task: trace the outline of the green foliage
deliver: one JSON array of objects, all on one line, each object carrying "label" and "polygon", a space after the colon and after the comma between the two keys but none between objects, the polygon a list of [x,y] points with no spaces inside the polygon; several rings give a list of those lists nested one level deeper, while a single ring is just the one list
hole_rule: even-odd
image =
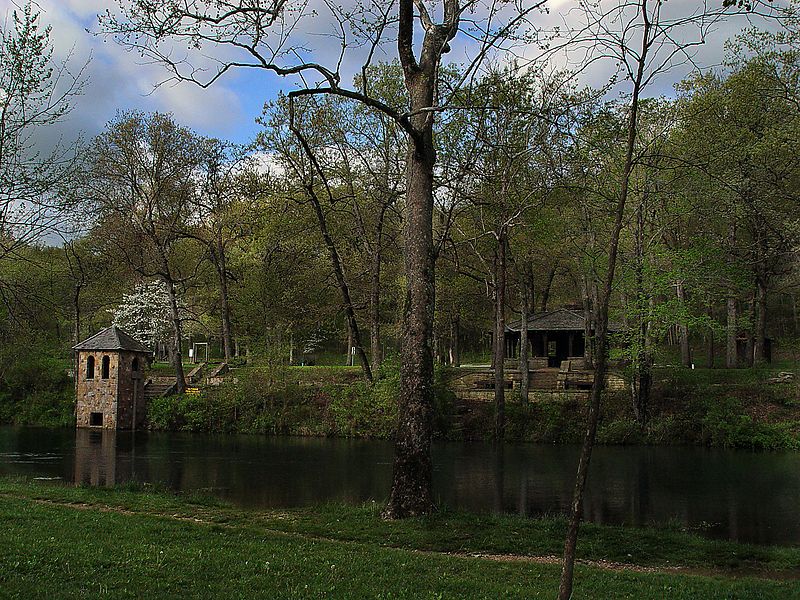
[{"label": "green foliage", "polygon": [[741,402],[734,398],[725,398],[708,404],[706,415],[701,420],[703,435],[710,445],[722,447],[741,448],[756,450],[767,450],[800,449],[800,438],[791,430],[796,429],[796,424],[788,423],[771,423],[757,422],[749,415],[744,413]]},{"label": "green foliage", "polygon": [[[397,419],[397,402],[400,374],[399,362],[389,358],[383,364],[374,383],[370,384],[362,379],[358,368],[330,367],[283,367],[275,372],[265,367],[236,369],[232,377],[236,379],[219,386],[206,388],[199,393],[153,399],[148,408],[148,422],[151,429],[203,432],[311,435],[331,435],[350,437],[388,438],[392,436]],[[448,387],[445,368],[437,368],[434,391],[435,433],[444,436],[452,425],[450,418],[455,397]]]},{"label": "green foliage", "polygon": [[397,417],[397,380],[379,379],[371,386],[365,382],[360,382],[344,387],[331,389],[329,409],[334,421],[336,431],[347,436],[358,437],[374,437],[389,438],[393,432]]},{"label": "green foliage", "polygon": [[597,437],[597,442],[601,444],[617,445],[636,444],[640,444],[644,442],[645,438],[643,434],[641,426],[633,419],[620,419],[603,425],[598,428]]},{"label": "green foliage", "polygon": [[74,425],[74,390],[72,380],[68,377],[67,370],[69,366],[65,361],[48,356],[44,347],[34,346],[15,354],[5,353],[0,359],[3,364],[0,386],[0,423],[12,423],[22,425],[51,426],[65,426]]}]

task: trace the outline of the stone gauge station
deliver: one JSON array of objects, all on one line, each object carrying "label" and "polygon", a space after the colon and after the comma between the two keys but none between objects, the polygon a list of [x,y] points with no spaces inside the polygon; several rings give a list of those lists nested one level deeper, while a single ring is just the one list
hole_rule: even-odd
[{"label": "stone gauge station", "polygon": [[151,354],[145,346],[116,326],[111,326],[72,347],[76,354],[76,420],[78,428],[125,429],[135,429],[141,426],[146,416],[144,371]]}]

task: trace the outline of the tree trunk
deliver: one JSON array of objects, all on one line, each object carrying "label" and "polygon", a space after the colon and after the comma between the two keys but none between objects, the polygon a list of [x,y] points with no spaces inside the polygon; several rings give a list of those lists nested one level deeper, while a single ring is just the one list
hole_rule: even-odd
[{"label": "tree trunk", "polygon": [[[684,367],[691,367],[691,352],[689,340],[689,328],[683,316],[678,324],[680,349],[681,351],[681,362]],[[685,292],[682,280],[676,281],[676,288],[677,296],[681,304],[683,312],[686,310]]]},{"label": "tree trunk", "polygon": [[80,301],[81,291],[83,286],[80,284],[74,285],[73,296],[73,344],[76,345],[81,342],[81,318]]},{"label": "tree trunk", "polygon": [[[715,349],[714,328],[709,327],[707,336],[706,359],[707,368],[715,368]],[[707,315],[710,321],[714,319],[713,307],[709,304],[707,311]]]},{"label": "tree trunk", "polygon": [[[353,347],[355,348],[364,376],[370,382],[374,381],[368,359],[361,342],[361,338],[357,319],[343,267],[340,255],[328,228],[326,216],[312,181],[305,184],[306,194],[312,206],[331,261],[337,283],[341,294]],[[316,164],[313,159],[314,153],[302,133],[291,121],[290,129],[300,143],[306,155]],[[348,348],[348,356],[350,356],[350,348]]]},{"label": "tree trunk", "polygon": [[216,251],[217,255],[217,270],[219,282],[220,294],[220,313],[221,319],[224,356],[226,361],[230,361],[233,356],[233,344],[232,340],[233,336],[231,323],[229,299],[227,269],[225,251],[222,242],[218,238]]},{"label": "tree trunk", "polygon": [[505,375],[504,371],[505,353],[505,313],[506,263],[506,231],[502,229],[497,239],[497,254],[495,262],[495,314],[494,383],[495,415],[495,439],[501,442],[504,438],[505,428]]},{"label": "tree trunk", "polygon": [[347,331],[346,354],[346,366],[353,366],[353,355],[352,351],[353,345],[353,340],[352,329],[348,327]]},{"label": "tree trunk", "polygon": [[737,337],[737,316],[736,299],[731,292],[727,299],[726,347],[726,368],[737,368],[738,364]]},{"label": "tree trunk", "polygon": [[451,366],[458,367],[460,366],[460,328],[459,317],[457,316],[451,318],[450,354],[450,362]]},{"label": "tree trunk", "polygon": [[553,267],[548,271],[548,276],[546,282],[541,291],[541,298],[540,311],[545,312],[547,311],[550,293],[555,276],[557,271],[557,267]]},{"label": "tree trunk", "polygon": [[176,393],[181,394],[185,393],[186,388],[185,381],[185,376],[182,363],[182,328],[174,282],[165,277],[161,279],[164,283],[169,297],[171,317],[173,332],[172,346],[170,354],[171,361],[176,374],[176,385],[175,389]]},{"label": "tree trunk", "polygon": [[[637,339],[634,346],[635,350],[633,374],[631,381],[631,391],[633,410],[636,421],[643,426],[647,423],[650,394],[652,383],[652,363],[649,345],[649,311],[645,309],[645,305],[652,307],[653,300],[652,296],[648,298],[644,288],[644,215],[643,204],[639,203],[636,213],[635,248],[636,255],[635,270],[636,293],[635,302],[637,321]],[[627,301],[622,303],[627,306]]]},{"label": "tree trunk", "polygon": [[521,305],[520,340],[519,362],[520,376],[521,380],[520,387],[520,394],[522,402],[527,406],[529,393],[529,376],[528,353],[528,314],[530,309],[529,304],[530,303],[529,290],[527,282],[523,280],[520,285]]},{"label": "tree trunk", "polygon": [[[433,231],[433,186],[435,155],[433,139],[433,114],[422,110],[433,105],[435,78],[432,66],[425,70],[410,64],[405,59],[404,70],[412,114],[411,121],[418,135],[409,145],[405,218],[403,223],[404,259],[407,288],[403,317],[402,358],[392,483],[388,504],[383,514],[385,518],[395,519],[426,514],[433,510],[431,446],[433,403],[433,358],[431,345],[435,296]],[[401,2],[400,28],[412,26],[413,5],[408,0]]]},{"label": "tree trunk", "polygon": [[380,311],[382,244],[382,216],[376,228],[375,248],[371,268],[370,301],[370,350],[373,374],[377,373],[382,363],[381,337],[380,330]]},{"label": "tree trunk", "polygon": [[589,293],[586,275],[584,273],[581,277],[581,292],[584,316],[584,357],[586,368],[590,369],[593,368],[593,327],[592,329],[593,317],[592,303]]},{"label": "tree trunk", "polygon": [[559,600],[568,600],[572,597],[575,557],[579,525],[582,516],[583,496],[598,423],[602,393],[604,388],[608,357],[607,336],[609,306],[613,284],[620,236],[633,166],[633,159],[637,128],[638,103],[648,46],[650,22],[645,20],[642,51],[639,56],[637,71],[634,81],[627,126],[627,145],[619,198],[615,211],[615,221],[608,249],[608,265],[603,292],[597,305],[596,334],[596,366],[595,375],[590,395],[590,404],[587,428],[578,465],[567,533],[565,538],[563,563],[558,596]]},{"label": "tree trunk", "polygon": [[763,364],[766,359],[765,348],[767,313],[767,286],[762,277],[757,278],[756,305],[756,315],[754,347],[753,355],[755,364]]},{"label": "tree trunk", "polygon": [[758,292],[756,287],[753,292],[749,304],[749,326],[747,331],[746,348],[746,364],[749,368],[754,366],[755,338],[756,319],[757,299]]}]

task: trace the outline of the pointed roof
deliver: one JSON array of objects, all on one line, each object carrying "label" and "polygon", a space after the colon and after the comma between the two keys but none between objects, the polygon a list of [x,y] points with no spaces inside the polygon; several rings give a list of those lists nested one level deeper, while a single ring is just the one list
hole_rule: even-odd
[{"label": "pointed roof", "polygon": [[[585,317],[582,311],[578,311],[564,308],[555,310],[538,313],[530,315],[528,319],[528,331],[578,331],[583,332],[585,327]],[[521,331],[521,320],[512,321],[507,327],[508,331]],[[620,325],[616,323],[609,323],[608,330],[613,332],[621,329]]]},{"label": "pointed roof", "polygon": [[121,350],[145,353],[150,353],[149,349],[114,324],[81,342],[74,346],[72,350]]}]

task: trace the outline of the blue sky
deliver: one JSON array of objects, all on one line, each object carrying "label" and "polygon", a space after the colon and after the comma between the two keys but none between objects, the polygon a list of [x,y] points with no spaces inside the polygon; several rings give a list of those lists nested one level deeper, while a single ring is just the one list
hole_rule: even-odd
[{"label": "blue sky", "polygon": [[[67,140],[81,133],[87,139],[97,134],[118,110],[135,109],[172,112],[178,122],[202,134],[244,143],[252,139],[258,129],[255,119],[261,112],[264,102],[274,98],[280,89],[289,89],[294,83],[265,71],[249,70],[230,72],[209,89],[203,89],[188,83],[154,87],[166,77],[165,69],[157,65],[144,63],[140,56],[126,51],[112,40],[89,33],[85,30],[98,31],[96,14],[116,5],[116,0],[38,0],[43,22],[53,26],[52,38],[57,56],[63,57],[73,51],[71,63],[75,69],[91,57],[87,70],[87,83],[83,95],[57,133]],[[708,40],[699,59],[705,65],[718,64],[723,56],[723,41],[741,29],[745,22],[724,23]],[[550,14],[540,17],[543,23],[569,22],[574,0],[550,0]],[[610,64],[597,63],[584,77],[584,82],[596,85],[603,84],[613,68]],[[653,93],[670,93],[673,84],[687,74],[684,70],[676,70],[658,81],[652,88]],[[0,0],[0,15],[7,14],[22,0]],[[696,4],[697,0],[671,0],[669,6],[676,8]],[[336,53],[323,49],[320,60],[333,59]],[[325,27],[325,22],[318,20],[315,27]],[[458,58],[458,48],[453,54]]]}]

